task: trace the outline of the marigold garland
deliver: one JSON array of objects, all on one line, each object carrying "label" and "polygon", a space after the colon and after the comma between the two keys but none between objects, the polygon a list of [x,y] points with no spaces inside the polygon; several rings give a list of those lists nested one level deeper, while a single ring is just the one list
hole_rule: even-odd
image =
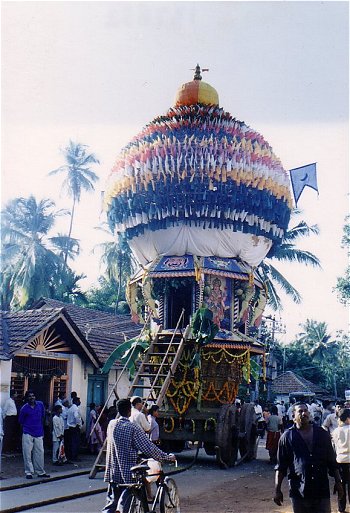
[{"label": "marigold garland", "polygon": [[229,364],[232,364],[235,360],[242,359],[242,363],[244,362],[249,354],[249,348],[243,353],[235,355],[228,350],[224,348],[219,348],[218,350],[214,350],[202,352],[202,359],[207,361],[209,360],[216,364],[218,364],[224,361]]},{"label": "marigold garland", "polygon": [[232,403],[237,395],[238,389],[238,383],[226,382],[218,393],[215,389],[214,382],[210,382],[206,392],[204,392],[202,396],[202,400],[206,400],[207,401],[212,402],[216,401],[222,404]]},{"label": "marigold garland", "polygon": [[209,423],[212,422],[214,426],[215,429],[217,422],[215,418],[213,417],[209,417],[211,418],[206,419],[204,426],[204,431],[207,431],[208,429]]},{"label": "marigold garland", "polygon": [[[163,426],[164,432],[168,433],[172,433],[174,431],[175,425],[175,421],[173,417],[169,417],[168,419],[164,419]],[[171,425],[170,424],[170,428],[167,428],[166,425],[166,421],[169,420]]]}]

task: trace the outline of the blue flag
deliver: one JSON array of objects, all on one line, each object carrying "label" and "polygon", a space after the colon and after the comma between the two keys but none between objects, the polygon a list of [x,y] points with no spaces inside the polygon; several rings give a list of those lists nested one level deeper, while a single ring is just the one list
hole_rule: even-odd
[{"label": "blue flag", "polygon": [[290,177],[292,185],[295,202],[296,206],[304,187],[308,186],[312,188],[318,192],[317,180],[316,167],[316,162],[308,165],[296,168],[290,170]]}]

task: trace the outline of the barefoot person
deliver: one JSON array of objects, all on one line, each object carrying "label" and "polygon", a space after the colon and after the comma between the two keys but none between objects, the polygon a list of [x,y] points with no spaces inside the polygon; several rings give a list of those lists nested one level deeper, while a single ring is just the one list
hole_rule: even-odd
[{"label": "barefoot person", "polygon": [[280,439],[277,458],[274,502],[281,507],[283,500],[283,495],[281,488],[283,480],[289,471],[288,475],[290,496],[294,513],[331,513],[328,473],[335,478],[335,487],[338,492],[338,497],[343,497],[343,489],[329,433],[323,429],[310,423],[310,414],[305,403],[296,403],[294,407],[294,426],[284,432]]}]

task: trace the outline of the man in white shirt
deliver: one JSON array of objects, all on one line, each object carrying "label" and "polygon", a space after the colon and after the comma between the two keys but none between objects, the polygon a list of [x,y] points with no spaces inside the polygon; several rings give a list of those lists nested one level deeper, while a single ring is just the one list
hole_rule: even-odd
[{"label": "man in white shirt", "polygon": [[314,424],[321,426],[322,420],[322,416],[323,410],[322,412],[322,407],[314,398],[310,406],[311,420],[313,420]]},{"label": "man in white shirt", "polygon": [[[3,436],[4,436],[3,425],[3,418],[1,406],[0,407],[0,475],[2,472],[2,467],[1,463],[2,457]],[[0,479],[2,479],[2,476],[0,476]]]},{"label": "man in white shirt", "polygon": [[338,419],[345,403],[341,401],[337,401],[335,407],[335,413],[330,413],[325,419],[322,424],[322,428],[329,432],[331,434],[338,426]]},{"label": "man in white shirt", "polygon": [[132,409],[131,412],[130,421],[140,426],[145,433],[150,433],[151,429],[151,426],[146,417],[147,412],[144,408],[143,402],[141,397],[136,396],[131,398]]},{"label": "man in white shirt", "polygon": [[53,464],[58,465],[63,463],[59,463],[58,454],[61,440],[63,440],[64,434],[64,420],[62,417],[62,405],[54,405],[54,415],[52,421],[52,458]]},{"label": "man in white shirt", "polygon": [[68,409],[67,422],[68,428],[68,432],[69,456],[72,461],[79,461],[78,456],[80,444],[80,428],[83,424],[83,421],[80,412],[79,408],[80,404],[80,397],[74,397],[72,406]]},{"label": "man in white shirt", "polygon": [[63,406],[63,403],[65,399],[65,394],[63,392],[59,392],[58,397],[54,405],[54,406],[59,405],[59,406]]},{"label": "man in white shirt", "polygon": [[337,463],[339,464],[339,470],[344,490],[344,496],[338,499],[338,511],[342,513],[346,511],[346,501],[347,495],[350,504],[350,409],[346,408],[339,413],[339,425],[332,433],[332,438],[334,447],[336,454]]},{"label": "man in white shirt", "polygon": [[6,400],[3,408],[3,412],[2,416],[4,420],[3,426],[4,432],[3,448],[5,452],[10,451],[16,450],[18,444],[19,428],[17,406],[16,408],[15,400],[17,397],[17,392],[14,390],[10,390],[10,396]]}]

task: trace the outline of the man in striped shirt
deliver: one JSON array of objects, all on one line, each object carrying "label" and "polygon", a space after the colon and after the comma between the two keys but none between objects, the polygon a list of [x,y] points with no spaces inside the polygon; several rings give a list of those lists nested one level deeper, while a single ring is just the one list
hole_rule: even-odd
[{"label": "man in striped shirt", "polygon": [[131,403],[129,399],[121,399],[118,403],[117,408],[120,418],[110,421],[107,432],[107,443],[106,466],[104,481],[108,483],[107,497],[105,506],[101,513],[115,513],[119,498],[123,490],[118,485],[133,482],[132,474],[130,469],[137,464],[138,453],[139,451],[149,458],[153,458],[158,461],[175,461],[175,456],[163,452],[155,445],[150,440],[140,427],[136,424],[130,422],[129,418],[131,414]]}]

